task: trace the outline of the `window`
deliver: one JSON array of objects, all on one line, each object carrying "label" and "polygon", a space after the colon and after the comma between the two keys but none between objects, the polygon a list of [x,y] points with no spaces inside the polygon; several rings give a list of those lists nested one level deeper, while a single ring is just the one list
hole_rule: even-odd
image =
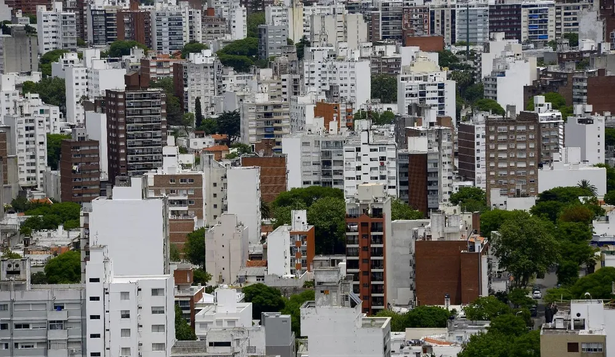
[{"label": "window", "polygon": [[121,292],[120,295],[120,299],[123,300],[129,300],[130,296],[130,293],[128,292]]},{"label": "window", "polygon": [[154,296],[164,296],[164,289],[162,288],[152,288],[151,291],[151,295]]},{"label": "window", "polygon": [[151,332],[165,332],[165,325],[152,325],[151,328]]},{"label": "window", "polygon": [[130,311],[128,310],[121,310],[121,318],[125,319],[126,318],[130,318]]},{"label": "window", "polygon": [[99,352],[91,352],[90,355],[92,357],[100,357],[101,355],[101,353]]},{"label": "window", "polygon": [[229,347],[231,346],[231,342],[230,341],[228,342],[224,341],[221,341],[217,342],[209,342],[209,346],[212,347]]},{"label": "window", "polygon": [[152,314],[164,314],[164,307],[162,306],[152,306],[151,311]]},{"label": "window", "polygon": [[88,299],[91,301],[100,301],[100,297],[98,296],[92,296]]},{"label": "window", "polygon": [[121,356],[130,356],[131,354],[131,348],[129,347],[122,347],[121,350]]},{"label": "window", "polygon": [[99,334],[90,334],[90,338],[99,338],[102,336]]},{"label": "window", "polygon": [[7,311],[8,309],[8,304],[0,304],[0,311]]},{"label": "window", "polygon": [[8,330],[8,323],[1,323],[0,326],[0,330]]},{"label": "window", "polygon": [[174,178],[170,178],[172,179],[169,179],[169,183],[171,184],[175,184],[176,180]]},{"label": "window", "polygon": [[121,329],[121,337],[131,337],[131,330],[129,329]]},{"label": "window", "polygon": [[165,351],[165,344],[163,343],[153,343],[152,346],[152,351]]},{"label": "window", "polygon": [[15,329],[30,329],[30,324],[28,323],[17,323],[13,326],[15,326]]},{"label": "window", "polygon": [[49,321],[49,330],[64,330],[64,322],[60,320],[56,321],[52,321]]},{"label": "window", "polygon": [[90,319],[93,320],[100,320],[100,315],[90,315]]},{"label": "window", "polygon": [[581,343],[581,352],[584,353],[602,353],[603,351],[603,344],[601,343]]},{"label": "window", "polygon": [[89,282],[91,283],[95,283],[100,282],[100,278],[89,278]]},{"label": "window", "polygon": [[568,342],[567,347],[567,352],[571,353],[572,352],[579,352],[579,344],[576,342]]}]

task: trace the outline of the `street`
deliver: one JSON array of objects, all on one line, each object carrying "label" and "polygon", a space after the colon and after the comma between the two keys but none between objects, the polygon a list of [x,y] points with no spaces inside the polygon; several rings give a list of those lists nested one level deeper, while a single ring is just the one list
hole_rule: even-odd
[{"label": "street", "polygon": [[[546,295],[546,290],[557,286],[557,277],[554,271],[548,271],[543,279],[536,279],[534,285],[539,288],[543,297]],[[540,329],[543,323],[545,323],[545,305],[542,299],[538,299],[537,311],[537,315],[534,319],[534,329]]]}]

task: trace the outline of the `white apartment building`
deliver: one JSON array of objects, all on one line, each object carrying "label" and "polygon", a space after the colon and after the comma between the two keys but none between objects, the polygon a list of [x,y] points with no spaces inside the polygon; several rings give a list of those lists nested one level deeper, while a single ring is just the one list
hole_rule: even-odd
[{"label": "white apartment building", "polygon": [[[85,114],[85,125],[88,136],[91,140],[96,140],[99,142],[106,142],[107,138],[107,119],[105,113],[99,113],[91,111],[87,111]],[[108,149],[107,145],[99,145],[99,159],[100,181],[108,181]]]},{"label": "white apartment building", "polygon": [[204,197],[205,205],[204,220],[207,225],[211,225],[215,223],[222,213],[227,211],[227,197],[226,193],[227,189],[227,168],[223,165],[214,159],[214,155],[201,152],[200,166],[204,174],[205,186],[205,190]]},{"label": "white apartment building", "polygon": [[555,38],[557,39],[562,38],[565,33],[579,33],[579,39],[585,39],[581,35],[580,31],[581,27],[582,19],[586,12],[594,10],[598,10],[599,7],[595,6],[593,0],[586,1],[579,1],[572,3],[555,3],[555,16],[554,20],[555,28]]},{"label": "white apartment building", "polygon": [[288,189],[313,186],[320,186],[344,189],[344,146],[348,136],[316,132],[301,132],[282,138],[282,151],[287,157],[287,185]]},{"label": "white apartment building", "polygon": [[338,14],[343,14],[347,12],[347,11],[343,3],[332,3],[327,5],[319,4],[313,4],[310,6],[302,6],[302,11],[301,11],[303,27],[303,34],[306,35],[310,34],[311,30],[311,22],[312,16],[332,16]]},{"label": "white apartment building", "polygon": [[2,74],[0,77],[0,123],[5,123],[4,118],[8,115],[12,115],[16,114],[14,102],[20,98],[21,91],[16,89],[16,74]]},{"label": "white apartment building", "polygon": [[605,117],[600,115],[592,115],[592,106],[588,104],[576,105],[574,109],[574,116],[569,116],[565,124],[565,147],[579,147],[581,151],[581,162],[586,163],[590,165],[601,164],[605,163]]},{"label": "white apartment building", "polygon": [[152,38],[153,48],[157,53],[169,54],[177,51],[181,51],[184,45],[189,42],[188,34],[184,30],[184,22],[189,19],[183,17],[188,13],[178,6],[168,6],[160,7],[153,9],[151,13]]},{"label": "white apartment building", "polygon": [[180,78],[183,83],[183,95],[184,111],[195,113],[195,105],[197,98],[200,98],[203,115],[207,117],[216,113],[214,100],[218,93],[218,83],[221,75],[222,65],[215,55],[211,50],[204,50],[200,53],[190,53],[188,61],[180,63],[182,71],[176,78]]},{"label": "white apartment building", "polygon": [[386,193],[391,196],[397,197],[397,189],[398,185],[397,172],[397,147],[395,141],[390,132],[380,132],[369,127],[372,122],[364,120],[357,120],[355,123],[356,136],[350,137],[344,146],[344,191],[345,197],[353,197],[357,192],[359,184],[379,183],[384,185]]},{"label": "white apartment building", "polygon": [[212,281],[218,284],[231,284],[237,282],[237,274],[241,268],[245,267],[246,262],[249,258],[248,253],[249,245],[248,236],[248,228],[241,224],[238,220],[237,216],[233,214],[222,214],[218,219],[217,223],[209,228],[205,234],[205,252],[206,270],[212,277]]},{"label": "white apartment building", "polygon": [[144,177],[131,177],[128,182],[117,184],[113,187],[112,198],[98,197],[92,201],[92,210],[89,214],[89,229],[90,245],[105,245],[114,261],[114,271],[119,275],[156,275],[169,274],[169,253],[168,204],[166,198],[147,198],[147,183]]},{"label": "white apartment building", "polygon": [[346,273],[345,263],[340,263],[339,267],[315,267],[314,271],[316,290],[316,299],[303,304],[300,310],[301,318],[301,334],[308,337],[308,351],[304,352],[311,357],[354,356],[391,357],[390,322],[390,317],[365,317],[361,309],[362,303],[359,297],[352,292],[352,281],[345,280]]},{"label": "white apartment building", "polygon": [[281,81],[273,79],[266,81],[260,81],[256,92],[248,100],[244,100],[240,110],[241,116],[241,138],[243,143],[252,144],[260,141],[263,139],[276,139],[276,145],[274,151],[281,152],[281,139],[286,135],[290,134],[289,103],[285,101],[281,92],[282,88]]},{"label": "white apartment building", "polygon": [[337,60],[333,50],[327,47],[323,48],[311,47],[306,52],[303,67],[303,88],[302,93],[317,92],[315,93],[328,92],[336,92],[343,101],[352,103],[356,108],[371,101],[371,74],[370,61],[362,59],[353,59]]},{"label": "white apartment building", "polygon": [[3,332],[0,336],[0,356],[85,356],[85,341],[86,327],[83,320],[82,306],[85,295],[84,285],[78,284],[56,284],[52,285],[30,284],[30,259],[22,259],[4,259],[0,261],[0,328]]},{"label": "white apartment building", "polygon": [[[265,24],[271,26],[281,26],[286,28],[286,37],[289,38],[295,42],[295,41],[291,36],[291,30],[295,25],[295,20],[292,14],[292,9],[293,8],[279,5],[269,5],[265,7]],[[300,38],[296,42],[297,42],[302,38]]]},{"label": "white apartment building", "polygon": [[555,152],[553,162],[544,166],[538,170],[538,193],[557,187],[577,186],[582,180],[586,180],[596,187],[596,192],[597,196],[602,196],[606,193],[607,183],[606,168],[602,167],[595,167],[592,165],[581,161],[581,149],[577,147],[568,147],[563,150],[563,156]]},{"label": "white apartment building", "polygon": [[202,9],[194,9],[189,6],[185,3],[180,3],[183,11],[183,27],[184,39],[187,39],[187,42],[195,41],[196,42],[202,42],[203,37],[202,14]]},{"label": "white apartment building", "polygon": [[489,40],[490,31],[489,30],[489,5],[485,2],[470,2],[467,4],[457,4],[456,9],[456,22],[455,27],[456,33],[455,37],[458,42],[461,41],[468,42],[474,45],[481,45]]},{"label": "white apartment building", "polygon": [[222,0],[216,2],[214,6],[216,16],[226,19],[227,23],[227,30],[230,34],[231,40],[238,40],[247,37],[247,11],[245,6],[241,5],[239,0]]},{"label": "white apartment building", "polygon": [[204,338],[210,330],[228,329],[237,328],[247,328],[252,326],[252,303],[238,302],[236,290],[228,288],[228,286],[224,285],[217,289],[214,294],[215,298],[214,304],[207,306],[195,315],[195,332],[198,338]]},{"label": "white apartment building", "polygon": [[516,58],[522,56],[523,49],[521,44],[516,40],[509,40],[505,39],[505,33],[499,32],[492,33],[489,41],[485,44],[482,52],[481,53],[481,79],[492,74],[494,63],[494,59],[503,55],[503,53]]},{"label": "white apartment building", "polygon": [[409,66],[402,67],[402,73],[398,75],[397,96],[398,114],[403,115],[409,114],[408,110],[409,104],[418,104],[427,105],[435,111],[437,115],[445,115],[452,118],[453,123],[456,123],[456,85],[455,81],[447,79],[447,72],[441,70],[437,62],[432,61],[425,55],[419,54],[414,62]]},{"label": "white apartment building", "polygon": [[498,102],[503,109],[510,105],[515,106],[517,113],[524,110],[524,98],[523,94],[524,86],[531,85],[536,76],[536,57],[530,57],[525,59],[521,58],[517,55],[507,52],[498,57],[494,58],[493,62],[492,73],[484,78],[484,94],[485,98],[492,99]]},{"label": "white apartment building", "polygon": [[228,213],[236,215],[239,223],[248,229],[250,252],[255,247],[260,246],[261,234],[261,209],[260,172],[260,167],[232,167],[227,170],[227,191]]},{"label": "white apartment building", "polygon": [[486,168],[486,160],[485,156],[486,152],[486,137],[485,119],[488,114],[478,112],[470,120],[459,124],[457,136],[458,148],[458,165],[459,174],[466,179],[472,181],[476,187],[486,190],[487,177]]},{"label": "white apartment building", "polygon": [[523,1],[521,7],[521,42],[532,41],[530,42],[541,41],[547,42],[549,41],[556,40],[556,23],[555,25],[556,15],[555,2],[550,0],[540,0],[538,1]]},{"label": "white apartment building", "polygon": [[47,10],[46,5],[37,5],[37,30],[39,54],[42,55],[50,51],[57,50],[76,50],[77,46],[76,13],[63,11],[62,2],[54,2],[51,10]]},{"label": "white apartment building", "polygon": [[290,105],[290,113],[289,113],[291,125],[291,133],[293,134],[302,131],[306,131],[311,126],[315,125],[315,115],[314,111],[317,101],[322,101],[326,100],[325,96],[321,93],[310,92],[304,95],[291,96],[289,101]]},{"label": "white apartment building", "polygon": [[[87,356],[169,356],[175,341],[174,279],[172,275],[116,275],[113,263],[121,259],[114,259],[104,246],[92,245],[90,249],[90,259],[86,264],[86,280],[85,321],[87,325]],[[135,249],[130,254],[134,257],[125,263],[134,263]]]},{"label": "white apartment building", "polygon": [[368,26],[362,14],[349,14],[346,10],[342,13],[338,13],[326,15],[324,14],[315,14],[310,16],[310,32],[306,34],[312,46],[330,46],[337,47],[343,43],[348,49],[358,50],[362,43],[368,42]]},{"label": "white apartment building", "polygon": [[307,211],[303,210],[293,210],[291,213],[291,225],[282,225],[278,227],[272,232],[267,235],[267,274],[285,278],[292,276],[296,277],[300,276],[308,270],[308,259],[311,260],[314,254],[314,243],[308,236],[308,232],[314,229],[307,221]]}]

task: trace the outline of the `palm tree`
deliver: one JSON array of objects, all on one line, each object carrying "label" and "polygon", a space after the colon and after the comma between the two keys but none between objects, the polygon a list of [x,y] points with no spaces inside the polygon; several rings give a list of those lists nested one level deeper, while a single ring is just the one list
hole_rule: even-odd
[{"label": "palm tree", "polygon": [[585,179],[579,182],[577,186],[580,188],[581,188],[590,192],[591,192],[592,195],[595,196],[597,192],[597,189],[595,185],[591,184],[589,180],[585,180]]},{"label": "palm tree", "polygon": [[262,200],[262,197],[261,200],[261,206],[260,204],[261,218],[264,219],[271,218],[271,212],[270,207],[268,203]]}]

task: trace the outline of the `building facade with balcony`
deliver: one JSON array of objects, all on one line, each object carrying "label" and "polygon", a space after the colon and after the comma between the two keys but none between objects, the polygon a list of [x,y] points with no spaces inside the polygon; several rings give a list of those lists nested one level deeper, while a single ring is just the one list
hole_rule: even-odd
[{"label": "building facade with balcony", "polygon": [[62,202],[89,202],[100,195],[100,173],[99,142],[95,140],[89,140],[89,139],[83,128],[74,128],[71,140],[63,140],[61,146],[59,169],[60,169],[61,189],[61,194]]},{"label": "building facade with balcony", "polygon": [[42,55],[50,51],[57,50],[64,50],[73,51],[77,49],[77,21],[75,13],[64,11],[62,2],[53,2],[52,10],[47,10],[47,6],[39,4],[36,8],[38,47],[39,54]]},{"label": "building facade with balcony", "polygon": [[289,103],[283,100],[281,89],[281,81],[275,81],[259,85],[258,91],[250,101],[244,101],[241,107],[241,136],[242,142],[252,144],[260,141],[264,139],[275,139],[277,145],[272,149],[276,152],[282,152],[282,138],[286,135],[290,134],[290,126]]},{"label": "building facade with balcony", "polygon": [[64,356],[68,355],[81,356],[86,356],[86,328],[84,324],[82,307],[85,296],[84,286],[80,284],[31,284],[30,277],[30,259],[1,259],[0,264],[0,348],[0,356]]},{"label": "building facade with balcony", "polygon": [[346,243],[347,273],[353,276],[353,292],[359,296],[362,301],[362,311],[369,314],[375,314],[380,311],[387,308],[386,293],[387,265],[392,265],[392,261],[387,262],[385,258],[385,250],[389,243],[386,238],[391,229],[391,200],[383,184],[360,184],[355,195],[347,199],[346,210]]},{"label": "building facade with balcony", "polygon": [[313,225],[309,225],[307,221],[307,211],[303,210],[293,210],[291,213],[291,225],[282,225],[277,228],[267,236],[267,260],[268,274],[272,274],[281,277],[293,276],[298,277],[311,270],[312,261],[315,255],[315,230]]},{"label": "building facade with balcony", "polygon": [[205,117],[215,114],[214,101],[214,97],[218,95],[218,82],[222,70],[222,66],[220,62],[211,50],[204,50],[200,53],[191,53],[187,61],[178,62],[174,64],[173,75],[175,91],[179,98],[185,112],[195,113],[196,100],[200,100],[202,113]]}]

